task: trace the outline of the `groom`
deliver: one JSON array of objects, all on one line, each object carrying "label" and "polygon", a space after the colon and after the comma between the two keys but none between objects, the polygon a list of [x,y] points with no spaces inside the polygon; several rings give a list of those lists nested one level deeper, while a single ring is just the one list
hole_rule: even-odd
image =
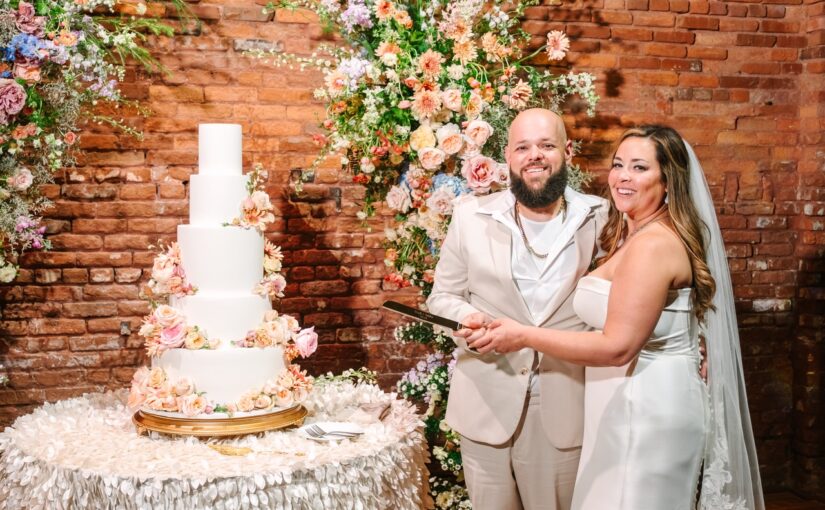
[{"label": "groom", "polygon": [[582,443],[584,374],[583,367],[563,362],[527,349],[502,355],[491,353],[481,356],[466,346],[484,333],[484,325],[496,317],[509,317],[521,323],[557,329],[574,330],[588,329],[572,308],[573,292],[580,277],[587,271],[597,251],[598,238],[608,210],[606,201],[567,188],[567,168],[572,156],[572,142],[568,140],[561,117],[545,109],[532,109],[521,112],[511,124],[504,156],[510,168],[511,189],[462,202],[455,210],[436,268],[434,286],[427,303],[429,311],[458,320],[469,328],[456,333],[460,348],[448,398],[447,423],[460,434],[464,473],[474,510],[541,509],[569,509]]}]

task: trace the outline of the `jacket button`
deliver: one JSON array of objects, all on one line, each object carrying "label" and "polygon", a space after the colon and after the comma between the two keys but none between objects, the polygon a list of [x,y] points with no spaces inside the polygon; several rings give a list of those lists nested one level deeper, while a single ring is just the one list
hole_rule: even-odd
[{"label": "jacket button", "polygon": [[520,370],[521,375],[527,375],[529,373],[529,369],[525,367]]}]

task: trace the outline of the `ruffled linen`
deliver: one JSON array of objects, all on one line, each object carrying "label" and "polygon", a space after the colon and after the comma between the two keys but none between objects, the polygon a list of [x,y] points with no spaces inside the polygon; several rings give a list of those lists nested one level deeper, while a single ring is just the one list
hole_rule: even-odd
[{"label": "ruffled linen", "polygon": [[[245,509],[249,508],[318,509],[416,509],[432,507],[427,488],[429,456],[420,421],[412,405],[373,386],[339,382],[316,387],[304,405],[310,411],[306,421],[353,421],[364,427],[365,433],[357,439],[319,443],[306,438],[295,429],[229,439],[203,441],[191,437],[179,438],[153,433],[149,436],[138,436],[126,405],[127,391],[94,394],[46,405],[18,419],[0,435],[0,509],[44,508],[55,509],[100,508],[137,509]],[[390,411],[381,422],[370,409],[390,405]]]}]

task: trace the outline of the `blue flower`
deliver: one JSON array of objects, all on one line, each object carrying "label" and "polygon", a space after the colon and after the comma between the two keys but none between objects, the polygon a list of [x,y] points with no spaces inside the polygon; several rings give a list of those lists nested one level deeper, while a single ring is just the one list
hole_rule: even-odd
[{"label": "blue flower", "polygon": [[5,50],[5,59],[9,61],[15,61],[16,57],[18,53],[25,58],[30,59],[39,59],[41,56],[38,51],[41,46],[41,41],[35,36],[28,34],[21,33],[14,36]]},{"label": "blue flower", "polygon": [[432,178],[432,189],[435,190],[445,187],[452,191],[456,197],[471,192],[470,188],[466,186],[466,181],[459,177],[445,174],[438,174]]}]

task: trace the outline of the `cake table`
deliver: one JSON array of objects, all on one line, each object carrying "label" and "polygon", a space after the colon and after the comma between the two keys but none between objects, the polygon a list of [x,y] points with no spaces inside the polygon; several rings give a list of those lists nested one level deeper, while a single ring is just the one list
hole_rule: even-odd
[{"label": "cake table", "polygon": [[[137,435],[124,391],[94,394],[46,405],[18,419],[0,435],[0,508],[19,509],[25,508],[222,509],[268,508],[277,509],[416,509],[432,507],[427,492],[427,448],[421,430],[421,422],[412,405],[374,386],[341,381],[317,386],[304,405],[310,411],[305,423],[320,421],[346,421],[360,424],[365,431],[358,439],[320,442],[308,438],[295,428],[232,439],[199,440],[195,438],[158,435]],[[366,410],[391,405],[383,420]]]}]

